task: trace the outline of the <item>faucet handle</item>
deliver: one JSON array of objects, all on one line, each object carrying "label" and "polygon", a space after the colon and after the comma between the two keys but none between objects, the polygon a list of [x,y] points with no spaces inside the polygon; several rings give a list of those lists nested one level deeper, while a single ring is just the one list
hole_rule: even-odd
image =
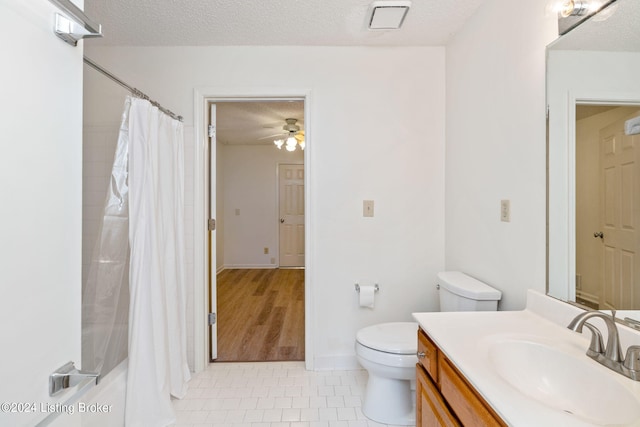
[{"label": "faucet handle", "polygon": [[587,354],[591,356],[595,356],[597,354],[604,354],[604,347],[602,335],[600,331],[594,326],[586,322],[584,324],[591,332],[591,340],[590,345],[588,349]]},{"label": "faucet handle", "polygon": [[626,356],[624,362],[624,367],[630,370],[635,371],[640,371],[640,345],[633,345],[627,348]]}]

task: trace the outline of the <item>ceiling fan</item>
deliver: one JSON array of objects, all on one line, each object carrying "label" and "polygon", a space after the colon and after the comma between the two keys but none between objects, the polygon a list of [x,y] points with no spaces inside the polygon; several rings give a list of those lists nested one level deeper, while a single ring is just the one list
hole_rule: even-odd
[{"label": "ceiling fan", "polygon": [[261,139],[280,137],[282,138],[274,140],[274,144],[280,149],[284,146],[289,151],[295,151],[298,145],[303,151],[305,147],[305,135],[304,130],[301,130],[300,126],[296,124],[298,120],[293,118],[286,118],[286,124],[281,128],[287,132],[270,136]]}]

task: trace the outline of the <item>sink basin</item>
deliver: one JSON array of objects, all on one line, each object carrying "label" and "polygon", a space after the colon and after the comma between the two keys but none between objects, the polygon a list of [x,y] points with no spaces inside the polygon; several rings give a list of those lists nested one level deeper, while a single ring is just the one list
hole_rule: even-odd
[{"label": "sink basin", "polygon": [[494,342],[489,348],[489,357],[492,367],[503,380],[523,394],[549,407],[565,412],[595,425],[623,425],[637,422],[640,418],[640,403],[633,393],[622,384],[615,376],[620,374],[608,370],[583,354],[578,355],[559,349],[551,343],[538,342],[530,340],[507,339]]}]

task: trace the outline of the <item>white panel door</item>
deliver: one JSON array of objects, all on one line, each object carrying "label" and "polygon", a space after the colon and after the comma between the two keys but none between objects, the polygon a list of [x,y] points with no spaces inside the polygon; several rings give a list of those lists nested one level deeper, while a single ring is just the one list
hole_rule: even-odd
[{"label": "white panel door", "polygon": [[303,267],[305,262],[305,233],[304,220],[305,216],[304,209],[304,166],[300,164],[281,164],[278,171],[279,181],[279,213],[280,217],[279,232],[279,267]]},{"label": "white panel door", "polygon": [[[216,135],[216,105],[211,103],[210,109],[209,154],[209,218],[214,219],[216,211],[216,146],[217,142]],[[209,251],[209,270],[208,268],[210,302],[209,311],[215,318],[217,311],[216,251],[216,231],[215,227],[209,227],[209,237],[208,241]],[[217,358],[217,318],[213,323],[209,322],[210,334],[210,359],[213,360]]]},{"label": "white panel door", "polygon": [[640,303],[640,293],[634,291],[636,279],[636,273],[640,273],[640,233],[638,229],[640,221],[640,198],[638,194],[640,190],[640,174],[638,168],[640,164],[638,145],[640,141],[639,135],[628,136],[624,134],[624,119],[602,129],[600,134],[601,166],[600,177],[601,205],[601,229],[595,232],[602,232],[603,250],[603,304],[605,308],[630,309]]},{"label": "white panel door", "polygon": [[47,1],[7,0],[0,2],[0,31],[3,37],[2,54],[5,60],[0,70],[1,91],[0,104],[2,151],[0,158],[0,197],[2,205],[0,217],[0,334],[2,341],[0,401],[7,404],[0,413],[0,426],[32,426],[49,415],[45,407],[67,401],[76,390],[67,390],[53,397],[48,394],[49,374],[71,360],[80,368],[81,354],[81,262],[82,194],[82,108],[83,54],[82,47],[72,47],[56,37],[52,30],[56,8]]}]

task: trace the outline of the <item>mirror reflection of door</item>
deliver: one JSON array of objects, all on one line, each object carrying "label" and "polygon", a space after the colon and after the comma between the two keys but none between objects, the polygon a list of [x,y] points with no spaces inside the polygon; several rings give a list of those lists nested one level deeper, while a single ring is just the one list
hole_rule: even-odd
[{"label": "mirror reflection of door", "polygon": [[305,256],[304,211],[304,166],[301,164],[280,164],[278,173],[279,179],[279,210],[280,214],[279,237],[279,266],[291,268],[298,267],[304,267],[305,263],[304,256]]},{"label": "mirror reflection of door", "polygon": [[640,231],[636,231],[640,223],[640,200],[638,196],[640,189],[640,135],[625,135],[624,128],[625,121],[640,114],[639,106],[576,105],[576,300],[597,309],[628,309],[640,306],[640,280],[636,277],[640,272]]}]

